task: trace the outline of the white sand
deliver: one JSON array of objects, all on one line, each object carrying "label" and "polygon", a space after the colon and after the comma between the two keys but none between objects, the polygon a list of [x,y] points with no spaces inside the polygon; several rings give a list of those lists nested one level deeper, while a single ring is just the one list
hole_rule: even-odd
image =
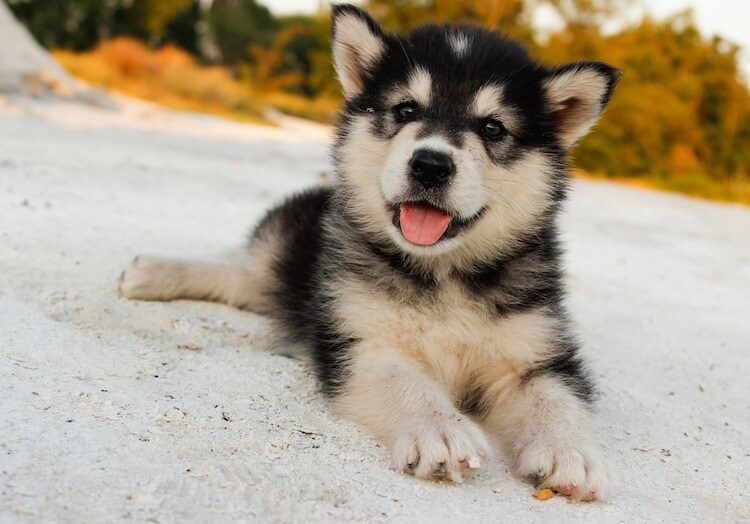
[{"label": "white sand", "polygon": [[565,222],[569,248],[571,305],[603,393],[597,407],[602,436],[618,483],[609,502],[576,506],[559,497],[542,503],[531,497],[532,488],[512,477],[500,456],[464,485],[430,484],[390,471],[385,451],[353,426],[332,418],[306,364],[259,350],[266,335],[262,319],[218,305],[191,302],[137,303],[116,298],[116,277],[135,253],[193,256],[218,253],[239,245],[249,227],[272,202],[293,189],[310,185],[329,165],[323,133],[315,127],[275,130],[229,123],[211,118],[148,110],[146,105],[129,103],[118,113],[63,104],[4,99],[0,111],[0,521],[108,521],[126,519],[165,521],[304,521],[343,520],[580,522],[635,521],[741,521],[750,519],[750,448],[750,210],[601,183],[577,183]]}]

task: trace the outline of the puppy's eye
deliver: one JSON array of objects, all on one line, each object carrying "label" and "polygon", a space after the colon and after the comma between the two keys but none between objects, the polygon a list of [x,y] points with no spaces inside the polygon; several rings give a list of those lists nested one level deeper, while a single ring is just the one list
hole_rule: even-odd
[{"label": "puppy's eye", "polygon": [[498,140],[506,136],[508,132],[504,125],[500,121],[493,119],[486,119],[482,124],[481,132],[484,137],[489,140]]},{"label": "puppy's eye", "polygon": [[394,114],[397,121],[401,123],[411,122],[417,118],[417,113],[418,109],[416,104],[413,102],[404,102],[399,104],[394,107]]}]

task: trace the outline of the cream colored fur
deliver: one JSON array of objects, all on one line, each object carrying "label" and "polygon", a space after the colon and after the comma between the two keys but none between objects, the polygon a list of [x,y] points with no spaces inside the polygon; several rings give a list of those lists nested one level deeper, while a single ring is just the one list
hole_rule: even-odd
[{"label": "cream colored fur", "polygon": [[399,104],[405,102],[415,102],[422,107],[426,107],[430,104],[432,97],[432,82],[431,75],[424,68],[417,66],[410,75],[406,84],[398,86],[388,94],[388,103],[394,107]]},{"label": "cream colored fur", "polygon": [[475,117],[480,118],[495,118],[501,121],[510,132],[514,131],[519,127],[518,119],[514,111],[506,104],[504,104],[504,88],[500,85],[494,84],[490,84],[479,89],[474,97],[472,107],[472,111]]},{"label": "cream colored fur", "polygon": [[[447,279],[427,305],[416,306],[400,303],[358,281],[337,282],[331,287],[342,322],[341,332],[364,340],[352,350],[351,375],[334,404],[338,413],[366,427],[390,447],[395,466],[426,478],[440,476],[459,481],[487,454],[486,441],[477,436],[477,423],[500,441],[519,477],[537,476],[543,484],[578,499],[592,500],[606,495],[609,482],[597,444],[592,441],[588,410],[557,378],[541,377],[525,381],[525,375],[536,363],[552,356],[557,319],[543,308],[498,319],[462,291],[460,284]],[[476,422],[458,411],[457,406],[467,391],[485,391],[481,398],[488,415]],[[444,473],[435,475],[440,463],[446,464]],[[419,457],[417,468],[409,467]]]},{"label": "cream colored fur", "polygon": [[385,51],[385,46],[381,39],[371,31],[367,23],[361,18],[353,14],[347,14],[336,20],[336,38],[332,46],[334,61],[339,78],[343,87],[345,96],[353,97],[362,89],[367,70],[380,58]]},{"label": "cream colored fur", "polygon": [[258,294],[258,287],[253,274],[245,269],[230,266],[148,256],[138,256],[129,268],[123,272],[119,285],[119,294],[126,298],[144,300],[166,300],[187,299],[206,300],[224,303],[240,308],[247,308],[248,304],[256,305],[262,302]]},{"label": "cream colored fur", "polygon": [[[358,280],[330,282],[329,293],[334,298],[342,332],[363,341],[351,349],[349,376],[334,402],[334,411],[366,428],[391,449],[394,467],[424,478],[443,478],[460,482],[492,455],[485,432],[499,440],[519,477],[535,476],[545,485],[577,499],[591,500],[605,496],[610,482],[598,447],[591,438],[589,415],[584,405],[556,379],[544,376],[524,382],[525,373],[536,363],[550,357],[557,319],[543,308],[498,319],[462,291],[460,284],[447,278],[428,304],[410,305],[395,300]],[[269,283],[269,273],[257,262],[269,263],[274,245],[261,242],[253,252],[253,269],[139,256],[121,278],[120,292],[124,297],[148,300],[203,299],[263,311],[262,291]],[[466,391],[484,391],[480,400],[488,413],[479,421],[459,412],[458,405]]]},{"label": "cream colored fur", "polygon": [[420,363],[405,355],[396,347],[368,341],[353,347],[350,374],[344,390],[336,398],[334,406],[337,413],[363,426],[390,447],[394,466],[397,470],[410,471],[422,478],[445,477],[458,482],[462,481],[463,475],[481,467],[481,461],[490,454],[490,446],[478,425],[455,407],[453,400],[439,382],[429,375]]},{"label": "cream colored fur", "polygon": [[261,314],[270,314],[269,306],[264,296],[273,280],[271,273],[271,263],[278,254],[280,247],[278,236],[260,239],[255,238],[251,257],[244,253],[239,254],[233,264],[223,264],[150,256],[137,256],[121,275],[118,287],[119,296],[131,299],[167,301],[181,299],[206,300],[222,303]]},{"label": "cream colored fur", "polygon": [[574,69],[551,77],[546,83],[547,96],[553,109],[565,115],[560,120],[558,132],[565,147],[572,148],[578,140],[587,134],[596,122],[602,111],[602,101],[608,87],[607,78],[593,70],[587,69]]},{"label": "cream colored fur", "polygon": [[522,478],[537,478],[541,487],[549,487],[576,500],[590,500],[607,498],[611,480],[599,446],[594,439],[588,410],[574,395],[555,378],[544,376],[533,379],[523,387],[507,387],[500,382],[486,393],[495,399],[485,420],[486,429],[499,437],[517,475]]},{"label": "cream colored fur", "polygon": [[424,264],[432,269],[437,264],[450,268],[470,266],[478,261],[491,259],[500,250],[511,248],[519,234],[528,232],[551,204],[550,191],[547,175],[551,168],[548,158],[538,152],[527,153],[509,168],[495,164],[489,159],[479,138],[473,133],[463,133],[464,143],[459,151],[438,135],[431,137],[432,142],[438,142],[441,148],[453,153],[463,169],[459,176],[461,183],[456,184],[452,200],[469,216],[486,204],[486,213],[459,239],[450,239],[428,247],[414,245],[405,240],[391,222],[391,212],[385,201],[396,196],[404,189],[407,179],[407,163],[424,139],[417,138],[422,126],[418,123],[407,124],[394,138],[387,140],[380,139],[371,133],[372,117],[363,115],[353,118],[346,145],[341,148],[341,182],[351,187],[348,205],[374,239],[386,242],[394,241],[405,251],[424,258]]}]

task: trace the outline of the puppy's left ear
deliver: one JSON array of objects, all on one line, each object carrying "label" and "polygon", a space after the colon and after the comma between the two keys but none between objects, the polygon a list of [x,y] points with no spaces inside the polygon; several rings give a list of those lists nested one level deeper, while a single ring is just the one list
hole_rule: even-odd
[{"label": "puppy's left ear", "polygon": [[332,49],[336,70],[342,85],[345,97],[349,99],[355,97],[362,92],[367,78],[371,73],[372,69],[384,55],[387,49],[385,32],[366,12],[359,8],[348,4],[339,4],[332,7]]},{"label": "puppy's left ear", "polygon": [[591,129],[606,106],[620,76],[620,71],[604,63],[598,62],[576,62],[553,69],[543,81],[543,87],[549,104],[553,112],[557,134],[563,146],[568,150]]}]

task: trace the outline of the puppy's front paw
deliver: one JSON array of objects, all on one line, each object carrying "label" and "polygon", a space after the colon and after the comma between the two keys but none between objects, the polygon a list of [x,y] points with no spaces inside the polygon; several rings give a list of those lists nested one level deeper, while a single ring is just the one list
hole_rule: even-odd
[{"label": "puppy's front paw", "polygon": [[392,449],[394,464],[397,470],[402,470],[424,479],[437,480],[445,479],[461,483],[465,475],[472,473],[481,467],[481,461],[490,455],[490,447],[484,434],[479,427],[463,415],[455,415],[427,417],[414,423],[409,423],[410,427],[397,436]]},{"label": "puppy's front paw", "polygon": [[578,443],[563,439],[558,439],[547,436],[539,436],[521,449],[517,457],[517,475],[535,480],[541,488],[549,488],[556,492],[570,497],[576,501],[591,501],[605,498],[609,489],[610,479],[598,448],[595,444],[586,442]]}]

